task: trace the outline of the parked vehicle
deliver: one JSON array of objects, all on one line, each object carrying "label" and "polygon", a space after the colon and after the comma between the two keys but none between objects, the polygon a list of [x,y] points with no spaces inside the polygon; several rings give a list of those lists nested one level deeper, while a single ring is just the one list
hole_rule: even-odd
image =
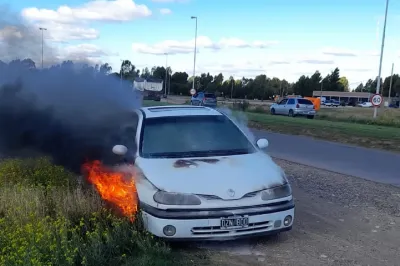
[{"label": "parked vehicle", "polygon": [[316,114],[316,112],[315,108],[313,104],[310,100],[302,98],[286,98],[277,103],[272,104],[270,108],[270,111],[272,115],[287,115],[291,117],[298,116],[305,116],[310,119],[313,119]]},{"label": "parked vehicle", "polygon": [[223,240],[244,237],[275,234],[292,229],[295,211],[295,206],[290,185],[283,170],[262,150],[268,146],[267,139],[260,139],[254,143],[247,136],[241,128],[226,115],[211,107],[185,106],[163,106],[142,108],[136,111],[136,132],[133,136],[137,143],[137,149],[119,145],[114,146],[113,151],[116,155],[123,157],[134,157],[136,167],[140,170],[141,176],[136,185],[141,212],[145,228],[152,234],[159,237],[174,240]]},{"label": "parked vehicle", "polygon": [[198,92],[192,96],[191,101],[191,105],[213,107],[213,108],[217,106],[217,99],[215,94],[214,93],[204,92]]},{"label": "parked vehicle", "polygon": [[143,94],[143,99],[145,100],[149,100],[160,101],[161,99],[162,92],[163,88],[163,80],[159,79],[152,78],[146,79],[140,78],[136,78],[133,83],[133,88],[139,91]]},{"label": "parked vehicle", "polygon": [[360,107],[368,108],[369,107],[373,107],[373,104],[370,102],[364,102],[360,104],[357,105]]},{"label": "parked vehicle", "polygon": [[340,106],[340,102],[337,100],[329,100],[325,101],[325,105],[324,103],[325,106],[336,107]]}]

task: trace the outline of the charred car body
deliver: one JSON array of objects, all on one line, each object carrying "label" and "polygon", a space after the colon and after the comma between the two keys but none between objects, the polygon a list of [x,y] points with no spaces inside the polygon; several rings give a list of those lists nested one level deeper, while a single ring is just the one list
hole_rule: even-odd
[{"label": "charred car body", "polygon": [[290,186],[283,171],[261,149],[266,148],[269,142],[265,139],[260,139],[253,144],[241,128],[227,116],[221,112],[207,107],[185,106],[161,106],[142,108],[136,111],[137,118],[132,127],[137,147],[130,155],[130,148],[122,145],[114,146],[113,153],[127,157],[128,161],[134,160],[136,166],[140,169],[142,176],[136,184],[143,221],[148,231],[159,237],[177,240],[220,240],[257,235],[272,234],[290,230],[293,224],[295,207]]}]

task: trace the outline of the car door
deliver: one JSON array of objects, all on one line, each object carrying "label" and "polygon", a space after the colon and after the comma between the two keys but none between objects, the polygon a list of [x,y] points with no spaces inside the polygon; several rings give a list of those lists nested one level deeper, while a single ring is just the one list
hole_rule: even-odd
[{"label": "car door", "polygon": [[287,115],[289,114],[289,110],[292,109],[296,108],[295,107],[295,99],[288,99],[287,104],[286,102],[285,107],[283,111],[283,114]]},{"label": "car door", "polygon": [[289,99],[284,99],[280,101],[276,107],[276,110],[275,110],[277,114],[284,114],[284,109],[286,108],[286,104],[288,100]]}]

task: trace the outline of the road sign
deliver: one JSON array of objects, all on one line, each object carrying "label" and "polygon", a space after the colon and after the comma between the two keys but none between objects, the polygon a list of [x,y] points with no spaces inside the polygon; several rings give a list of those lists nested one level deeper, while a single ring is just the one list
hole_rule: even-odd
[{"label": "road sign", "polygon": [[372,105],[377,106],[381,105],[381,104],[383,100],[382,96],[379,94],[375,94],[371,99],[371,101]]},{"label": "road sign", "polygon": [[191,89],[190,92],[191,95],[193,95],[197,92],[196,91],[195,89]]}]

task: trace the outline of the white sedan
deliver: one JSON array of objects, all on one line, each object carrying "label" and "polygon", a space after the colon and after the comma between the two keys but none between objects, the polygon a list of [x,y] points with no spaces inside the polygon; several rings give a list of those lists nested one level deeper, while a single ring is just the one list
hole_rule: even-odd
[{"label": "white sedan", "polygon": [[373,104],[370,102],[364,102],[360,104],[358,104],[359,107],[370,108],[368,107],[373,107]]},{"label": "white sedan", "polygon": [[[143,177],[137,184],[139,204],[144,224],[147,230],[156,236],[173,240],[223,240],[242,237],[277,233],[290,230],[293,224],[295,207],[290,186],[283,170],[262,150],[268,146],[267,139],[260,139],[253,143],[240,126],[223,113],[207,107],[187,106],[158,106],[138,109],[136,140],[138,148],[135,155],[135,165],[141,170]],[[117,145],[112,149],[118,155],[129,153],[128,147]]]}]

